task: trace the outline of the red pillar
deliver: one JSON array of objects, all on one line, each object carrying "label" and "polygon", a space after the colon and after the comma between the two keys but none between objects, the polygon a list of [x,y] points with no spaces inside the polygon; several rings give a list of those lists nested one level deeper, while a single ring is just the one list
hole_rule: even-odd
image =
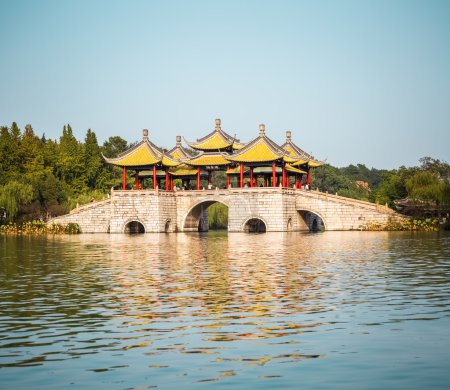
[{"label": "red pillar", "polygon": [[253,188],[254,186],[253,170],[255,168],[251,167],[250,168],[250,187]]},{"label": "red pillar", "polygon": [[174,189],[173,176],[170,176],[170,190],[173,190]]},{"label": "red pillar", "polygon": [[138,171],[136,171],[135,174],[135,187],[137,191],[139,188],[139,180]]},{"label": "red pillar", "polygon": [[311,182],[310,174],[310,170],[308,167],[307,174],[306,183],[308,187],[309,190],[310,188],[310,180]]},{"label": "red pillar", "polygon": [[169,190],[169,177],[168,168],[166,169],[165,182],[165,189],[166,191]]},{"label": "red pillar", "polygon": [[244,170],[244,168],[243,163],[240,163],[240,188],[243,188]]},{"label": "red pillar", "polygon": [[198,166],[197,169],[197,190],[200,190],[200,179],[201,179],[200,175],[201,171],[200,170],[200,166]]},{"label": "red pillar", "polygon": [[275,160],[272,164],[272,187],[276,187],[276,167]]},{"label": "red pillar", "polygon": [[122,170],[122,189],[125,190],[126,190],[126,167],[123,167]]},{"label": "red pillar", "polygon": [[286,175],[285,164],[283,161],[282,166],[282,172],[281,183],[282,187],[286,187]]},{"label": "red pillar", "polygon": [[[227,190],[230,186],[230,174],[227,173],[226,182],[226,184]],[[228,172],[228,169],[227,170]]]},{"label": "red pillar", "polygon": [[154,164],[153,169],[153,189],[156,189],[157,184],[156,181],[156,167]]}]

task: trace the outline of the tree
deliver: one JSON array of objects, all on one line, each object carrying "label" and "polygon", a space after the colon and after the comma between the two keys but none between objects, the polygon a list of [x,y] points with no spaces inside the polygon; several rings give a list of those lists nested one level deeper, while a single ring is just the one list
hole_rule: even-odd
[{"label": "tree", "polygon": [[31,202],[33,198],[33,189],[31,185],[27,184],[23,184],[15,180],[9,182],[0,188],[0,208],[4,208],[6,211],[6,220],[11,222],[15,218],[18,213],[21,206],[27,204]]},{"label": "tree", "polygon": [[387,203],[390,207],[394,207],[395,205],[394,201],[400,199],[405,198],[407,195],[405,184],[401,177],[397,171],[392,171],[384,175],[381,183],[375,194],[375,200],[379,203],[383,204]]},{"label": "tree", "polygon": [[121,153],[128,149],[127,141],[122,138],[118,136],[112,136],[114,137],[109,137],[107,141],[104,142],[102,148],[102,152],[105,156],[111,158],[116,157]]},{"label": "tree", "polygon": [[6,184],[8,181],[17,179],[20,175],[20,169],[21,161],[19,153],[21,141],[21,134],[20,130],[14,121],[10,129],[4,126],[0,128],[0,184]]},{"label": "tree", "polygon": [[450,166],[447,162],[442,162],[438,159],[434,159],[430,157],[424,157],[419,160],[421,164],[420,169],[424,171],[432,174],[443,180],[450,180]]},{"label": "tree", "polygon": [[84,174],[85,166],[83,159],[84,158],[83,145],[79,143],[73,135],[70,125],[68,125],[63,127],[63,133],[60,138],[59,151],[57,163],[56,174],[59,179],[66,183],[67,190],[71,193],[79,194],[87,190],[86,182]]},{"label": "tree", "polygon": [[408,193],[408,197],[415,200],[428,201],[434,203],[439,210],[440,205],[450,203],[450,183],[446,180],[442,180],[429,172],[419,172],[405,182]]},{"label": "tree", "polygon": [[91,190],[95,188],[101,188],[105,186],[105,181],[107,180],[99,146],[97,140],[95,133],[89,129],[88,129],[85,140],[84,151],[84,158],[85,170],[84,174],[86,178],[86,183],[87,187]]}]

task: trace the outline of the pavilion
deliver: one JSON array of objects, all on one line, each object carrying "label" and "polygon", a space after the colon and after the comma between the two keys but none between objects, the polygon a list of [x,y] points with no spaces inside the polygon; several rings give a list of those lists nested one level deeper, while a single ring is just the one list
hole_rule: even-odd
[{"label": "pavilion", "polygon": [[169,191],[174,190],[174,179],[181,179],[183,188],[189,188],[190,180],[196,180],[196,189],[201,190],[201,180],[207,180],[208,188],[212,188],[213,172],[218,171],[226,172],[227,182],[227,188],[231,187],[231,178],[236,177],[237,187],[291,187],[291,179],[294,178],[292,186],[297,189],[302,188],[303,175],[306,175],[306,183],[309,189],[310,183],[310,169],[324,164],[316,159],[292,142],[290,130],[286,132],[286,141],[281,147],[265,135],[265,124],[259,125],[259,136],[244,145],[239,140],[222,130],[220,118],[215,120],[215,130],[194,142],[185,141],[191,149],[184,148],[181,143],[181,136],[176,136],[176,144],[170,151],[165,151],[153,143],[148,138],[148,130],[143,129],[143,138],[140,142],[113,159],[103,156],[107,163],[122,168],[122,190],[127,189],[127,171],[134,171],[135,183],[136,190],[145,189],[145,179],[152,179],[152,189],[162,188],[162,183],[164,179],[164,190]]}]

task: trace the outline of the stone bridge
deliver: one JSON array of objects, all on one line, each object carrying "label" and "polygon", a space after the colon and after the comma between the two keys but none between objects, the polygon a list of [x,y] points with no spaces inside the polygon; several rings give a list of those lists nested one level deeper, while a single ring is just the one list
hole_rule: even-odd
[{"label": "stone bridge", "polygon": [[356,230],[368,223],[385,223],[390,216],[396,215],[394,211],[384,206],[320,192],[284,188],[260,187],[258,188],[238,188],[192,191],[132,190],[111,191],[111,195],[108,199],[78,207],[66,215],[52,219],[49,223],[77,223],[83,233],[166,232],[207,231],[208,227],[207,211],[209,206],[217,202],[221,203],[228,207],[228,232],[244,232],[320,230]]}]

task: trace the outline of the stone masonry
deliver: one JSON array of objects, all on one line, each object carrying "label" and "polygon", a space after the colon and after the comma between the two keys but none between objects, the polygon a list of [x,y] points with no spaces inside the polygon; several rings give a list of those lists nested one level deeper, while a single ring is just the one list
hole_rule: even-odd
[{"label": "stone masonry", "polygon": [[124,233],[129,222],[139,222],[144,228],[145,232],[177,232],[207,230],[207,208],[218,201],[228,207],[228,232],[244,232],[249,219],[263,221],[267,231],[289,231],[312,230],[313,224],[322,225],[327,230],[355,230],[370,222],[384,223],[392,216],[396,215],[394,211],[384,206],[315,191],[281,188],[259,187],[257,188],[232,188],[223,190],[181,191],[141,190],[111,191],[111,197],[105,200],[88,204],[74,209],[69,214],[52,219],[49,223],[78,223],[83,233]]}]

